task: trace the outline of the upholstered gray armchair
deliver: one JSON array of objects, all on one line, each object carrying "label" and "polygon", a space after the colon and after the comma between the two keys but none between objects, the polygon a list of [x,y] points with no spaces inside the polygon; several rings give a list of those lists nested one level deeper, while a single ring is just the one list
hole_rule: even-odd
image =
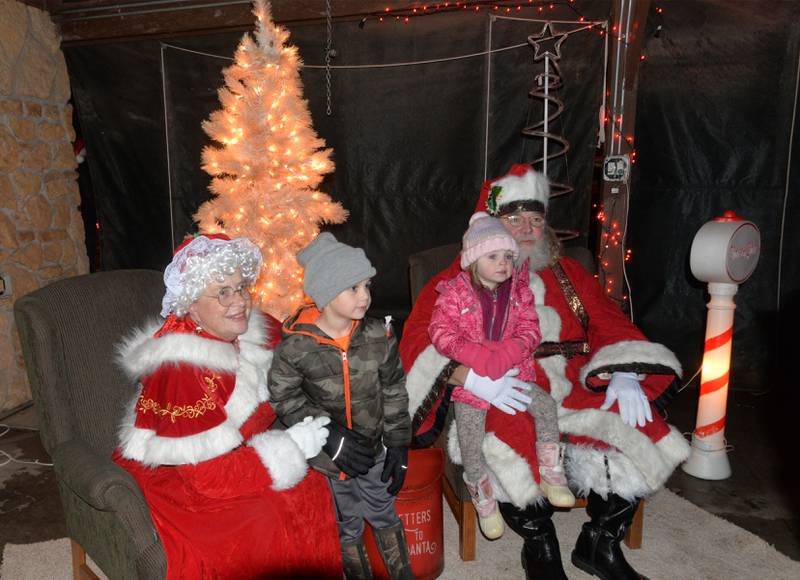
[{"label": "upholstered gray armchair", "polygon": [[[476,550],[477,516],[463,481],[461,466],[453,463],[447,458],[445,462],[443,489],[445,497],[459,527],[459,554],[463,560],[474,560]],[[453,260],[460,250],[460,244],[451,244],[435,247],[409,256],[409,276],[412,304],[431,277],[448,266]],[[563,254],[576,260],[590,272],[597,271],[592,253],[586,248],[574,246],[563,248]],[[626,534],[625,541],[630,548],[638,548],[641,544],[644,502],[641,502],[633,523]],[[451,406],[445,427],[433,446],[443,448],[446,455],[446,437],[453,414]],[[585,500],[579,498],[575,507],[586,507]]]},{"label": "upholstered gray armchair", "polygon": [[164,290],[160,272],[145,270],[123,270],[79,276],[55,282],[16,300],[14,311],[35,406],[39,418],[43,445],[52,458],[66,518],[68,532],[73,543],[73,568],[76,579],[94,577],[84,564],[87,552],[109,578],[163,578],[166,574],[166,557],[141,491],[130,475],[110,460],[117,443],[117,428],[125,406],[130,403],[132,387],[114,363],[114,347],[121,337],[158,313]]}]

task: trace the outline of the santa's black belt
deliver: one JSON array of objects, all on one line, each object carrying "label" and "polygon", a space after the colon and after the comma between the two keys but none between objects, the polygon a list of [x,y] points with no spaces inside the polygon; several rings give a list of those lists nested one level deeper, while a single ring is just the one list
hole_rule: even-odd
[{"label": "santa's black belt", "polygon": [[584,341],[566,341],[562,342],[542,342],[534,353],[534,358],[542,358],[557,355],[561,355],[569,359],[575,356],[589,354],[589,344]]}]

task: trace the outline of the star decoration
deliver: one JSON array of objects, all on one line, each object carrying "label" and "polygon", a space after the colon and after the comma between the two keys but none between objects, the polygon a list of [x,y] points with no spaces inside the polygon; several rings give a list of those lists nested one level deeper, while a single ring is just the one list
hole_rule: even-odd
[{"label": "star decoration", "polygon": [[562,33],[556,34],[553,30],[550,22],[546,22],[541,33],[529,36],[527,41],[535,47],[534,60],[540,60],[547,56],[554,60],[558,60],[561,56],[560,49],[561,45],[568,35],[568,33]]}]

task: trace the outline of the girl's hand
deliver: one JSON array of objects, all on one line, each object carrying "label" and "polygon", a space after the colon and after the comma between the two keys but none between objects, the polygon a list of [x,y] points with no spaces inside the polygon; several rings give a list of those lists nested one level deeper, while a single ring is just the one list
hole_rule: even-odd
[{"label": "girl's hand", "polygon": [[520,365],[523,361],[526,353],[522,341],[515,339],[508,339],[498,342],[487,342],[492,353],[491,357],[487,360],[485,365],[486,375],[493,379],[497,379],[504,375],[507,371]]}]

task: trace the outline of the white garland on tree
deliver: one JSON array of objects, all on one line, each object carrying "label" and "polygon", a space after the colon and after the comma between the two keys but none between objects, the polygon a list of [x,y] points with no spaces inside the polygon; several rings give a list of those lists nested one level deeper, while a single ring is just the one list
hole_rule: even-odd
[{"label": "white garland on tree", "polygon": [[296,47],[287,44],[289,32],[273,23],[269,2],[255,0],[253,11],[257,19],[255,35],[245,34],[236,51],[234,63],[223,71],[225,84],[218,93],[223,108],[212,113],[202,125],[204,130],[219,146],[206,146],[203,151],[203,169],[213,177],[209,189],[216,195],[200,207],[194,217],[202,233],[226,233],[232,238],[246,236],[260,247],[264,259],[261,274],[254,288],[254,298],[263,310],[282,320],[303,301],[302,269],[295,260],[296,253],[316,237],[321,223],[342,223],[348,215],[342,206],[317,189],[324,175],[333,171],[332,151],[314,131],[307,103],[303,98],[299,70],[302,65]]}]

